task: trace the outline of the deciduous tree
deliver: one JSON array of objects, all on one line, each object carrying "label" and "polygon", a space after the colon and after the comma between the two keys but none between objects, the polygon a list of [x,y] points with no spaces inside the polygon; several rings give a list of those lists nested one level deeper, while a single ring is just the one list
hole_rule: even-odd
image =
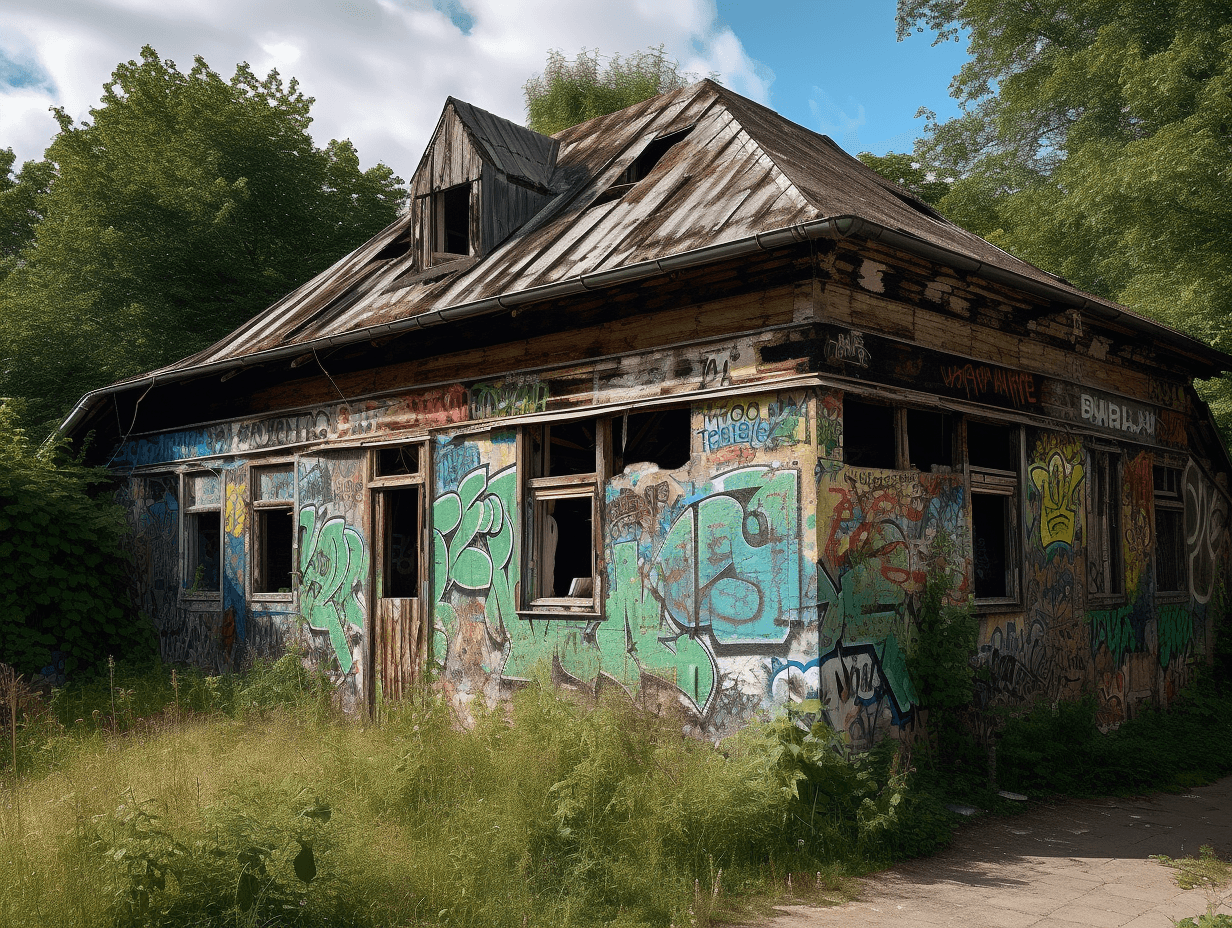
[{"label": "deciduous tree", "polygon": [[[1232,6],[1219,0],[899,0],[899,38],[927,30],[941,42],[967,36],[971,58],[955,78],[951,89],[966,111],[955,120],[930,122],[913,158],[935,176],[954,177],[954,184],[936,205],[951,218],[1013,252],[1092,291],[1118,300],[1230,352],[1232,345]],[[1221,420],[1232,423],[1232,393],[1224,382],[1206,388]]]},{"label": "deciduous tree", "polygon": [[41,196],[34,234],[0,288],[0,395],[25,397],[38,422],[54,421],[85,391],[176,360],[209,345],[394,220],[404,196],[400,180],[384,164],[362,171],[354,148],[347,140],[316,147],[308,133],[312,99],[301,94],[294,79],[285,84],[275,70],[261,79],[244,63],[225,81],[198,57],[187,74],[146,46],[139,60],[118,65],[89,121],[78,124],[59,110],[60,129],[45,155],[55,177]]}]

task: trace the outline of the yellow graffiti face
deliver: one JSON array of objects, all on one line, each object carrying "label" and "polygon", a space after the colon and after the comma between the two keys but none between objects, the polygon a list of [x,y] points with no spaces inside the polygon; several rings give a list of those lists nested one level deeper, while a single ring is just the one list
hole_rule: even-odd
[{"label": "yellow graffiti face", "polygon": [[1043,463],[1035,463],[1030,468],[1031,479],[1041,498],[1040,539],[1045,549],[1055,544],[1073,545],[1076,525],[1078,488],[1084,476],[1084,466],[1080,463],[1071,463],[1060,452],[1054,450]]},{"label": "yellow graffiti face", "polygon": [[224,517],[224,528],[226,532],[236,537],[240,536],[244,530],[246,519],[246,513],[244,485],[235,483],[228,483],[226,490],[226,503]]}]

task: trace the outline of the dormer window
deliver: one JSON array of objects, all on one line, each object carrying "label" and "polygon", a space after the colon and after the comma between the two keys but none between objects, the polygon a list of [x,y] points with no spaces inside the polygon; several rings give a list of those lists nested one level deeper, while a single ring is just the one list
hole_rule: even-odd
[{"label": "dormer window", "polygon": [[470,232],[470,203],[471,183],[463,183],[432,194],[432,254],[459,255],[469,255],[471,251]]}]

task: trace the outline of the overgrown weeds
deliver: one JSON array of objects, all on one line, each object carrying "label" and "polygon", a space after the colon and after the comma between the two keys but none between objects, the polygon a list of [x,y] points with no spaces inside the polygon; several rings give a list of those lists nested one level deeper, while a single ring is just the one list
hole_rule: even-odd
[{"label": "overgrown weeds", "polygon": [[810,901],[843,898],[847,878],[907,852],[927,851],[949,837],[949,819],[931,798],[915,793],[910,758],[888,747],[864,758],[850,758],[842,737],[788,717],[753,725],[718,748],[682,735],[679,722],[639,712],[626,702],[577,703],[533,685],[463,729],[442,703],[388,708],[381,726],[337,718],[294,656],[240,678],[209,678],[178,669],[175,687],[167,673],[116,668],[114,688],[107,679],[56,694],[53,709],[23,727],[19,741],[22,779],[0,802],[0,924],[32,920],[49,926],[226,925],[687,925],[744,917],[755,900],[784,895]]},{"label": "overgrown weeds", "polygon": [[1156,790],[1179,791],[1212,781],[1232,771],[1232,693],[1220,689],[1211,673],[1200,672],[1195,683],[1167,709],[1147,709],[1105,735],[1099,732],[1096,722],[1096,703],[1092,696],[1076,702],[1040,705],[1007,723],[998,738],[998,780],[1005,788],[1031,795],[1063,794],[1075,796],[1130,795]]}]

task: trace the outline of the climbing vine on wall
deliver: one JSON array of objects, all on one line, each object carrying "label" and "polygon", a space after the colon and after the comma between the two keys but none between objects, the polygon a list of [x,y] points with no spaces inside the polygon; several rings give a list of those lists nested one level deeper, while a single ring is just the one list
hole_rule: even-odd
[{"label": "climbing vine on wall", "polygon": [[67,459],[59,448],[34,446],[16,424],[16,412],[10,404],[0,403],[0,662],[11,664],[21,673],[60,679],[66,674],[104,660],[109,656],[143,656],[153,651],[152,627],[134,617],[125,592],[126,562],[118,551],[124,524],[120,509],[98,488],[106,477]]}]

